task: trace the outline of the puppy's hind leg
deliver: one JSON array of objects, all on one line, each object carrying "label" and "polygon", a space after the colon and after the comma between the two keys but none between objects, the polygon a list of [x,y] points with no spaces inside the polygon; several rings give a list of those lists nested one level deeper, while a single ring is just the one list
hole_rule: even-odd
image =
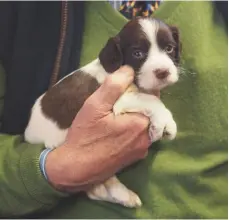
[{"label": "puppy's hind leg", "polygon": [[95,200],[108,201],[108,202],[120,204],[126,207],[130,207],[131,208],[136,207],[140,207],[142,204],[140,199],[137,195],[137,194],[130,190],[123,184],[118,180],[116,176],[114,176],[110,178],[105,182],[103,184],[97,185],[87,192],[88,197]]}]

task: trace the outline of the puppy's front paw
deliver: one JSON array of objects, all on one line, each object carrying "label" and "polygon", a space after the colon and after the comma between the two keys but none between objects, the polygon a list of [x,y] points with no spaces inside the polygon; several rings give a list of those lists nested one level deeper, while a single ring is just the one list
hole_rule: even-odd
[{"label": "puppy's front paw", "polygon": [[159,140],[163,137],[164,125],[164,123],[163,122],[159,122],[159,120],[155,120],[155,118],[150,118],[149,132],[149,136],[151,143],[155,142]]},{"label": "puppy's front paw", "polygon": [[152,143],[159,140],[163,138],[170,140],[172,140],[176,137],[177,131],[177,126],[173,118],[171,113],[168,109],[164,108],[161,108],[160,111],[157,112],[150,116],[150,123],[151,121],[149,128],[149,136]]},{"label": "puppy's front paw", "polygon": [[172,115],[171,116],[168,120],[164,129],[163,134],[163,138],[166,139],[171,140],[175,139],[177,132],[177,127],[176,123],[173,118]]}]

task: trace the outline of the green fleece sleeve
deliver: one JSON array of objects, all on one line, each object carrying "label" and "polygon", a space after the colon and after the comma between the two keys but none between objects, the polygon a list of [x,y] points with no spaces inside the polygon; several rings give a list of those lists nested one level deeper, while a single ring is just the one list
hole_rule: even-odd
[{"label": "green fleece sleeve", "polygon": [[50,209],[57,204],[60,199],[67,195],[53,189],[43,176],[40,170],[39,163],[39,156],[44,147],[41,145],[33,145],[23,142],[22,137],[18,136],[0,135],[0,205],[0,217],[10,217],[17,216],[15,217],[26,215],[32,213],[39,213]]}]

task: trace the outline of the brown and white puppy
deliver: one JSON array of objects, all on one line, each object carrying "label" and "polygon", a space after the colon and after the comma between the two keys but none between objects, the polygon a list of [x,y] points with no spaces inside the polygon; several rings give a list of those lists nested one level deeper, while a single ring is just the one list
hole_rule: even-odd
[{"label": "brown and white puppy", "polygon": [[[177,127],[171,113],[157,97],[148,94],[161,89],[178,81],[178,67],[180,52],[180,45],[178,29],[167,25],[161,21],[150,18],[138,18],[130,21],[124,26],[117,36],[110,38],[105,46],[101,51],[98,58],[87,65],[75,71],[62,79],[49,90],[37,99],[32,109],[30,119],[27,127],[25,131],[25,140],[31,143],[43,143],[50,148],[57,147],[64,142],[69,128],[76,114],[80,109],[86,100],[100,85],[104,80],[107,75],[113,72],[123,65],[128,65],[134,68],[135,72],[135,82],[118,100],[113,107],[113,111],[115,115],[121,114],[127,112],[139,112],[149,117],[151,123],[149,127],[149,135],[153,143],[162,138],[164,133],[169,140],[175,138],[177,131]],[[127,189],[116,177],[112,177],[103,184],[98,185],[86,193],[92,199],[107,201],[121,204],[128,207],[136,207],[141,205],[141,201],[135,193]]]}]

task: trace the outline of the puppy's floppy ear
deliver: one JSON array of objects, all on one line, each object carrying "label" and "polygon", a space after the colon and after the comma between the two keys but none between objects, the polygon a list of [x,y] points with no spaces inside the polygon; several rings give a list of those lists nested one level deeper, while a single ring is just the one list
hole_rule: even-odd
[{"label": "puppy's floppy ear", "polygon": [[177,44],[175,51],[175,58],[177,63],[179,64],[180,60],[180,56],[182,49],[182,45],[180,39],[179,29],[175,26],[170,26],[170,29],[172,32],[173,37]]},{"label": "puppy's floppy ear", "polygon": [[101,51],[99,55],[99,58],[100,62],[106,71],[106,72],[111,73],[112,73],[118,69],[119,68],[120,68],[123,63],[123,57],[120,45],[120,39],[117,35],[116,37],[110,38],[107,42],[105,46]]}]

